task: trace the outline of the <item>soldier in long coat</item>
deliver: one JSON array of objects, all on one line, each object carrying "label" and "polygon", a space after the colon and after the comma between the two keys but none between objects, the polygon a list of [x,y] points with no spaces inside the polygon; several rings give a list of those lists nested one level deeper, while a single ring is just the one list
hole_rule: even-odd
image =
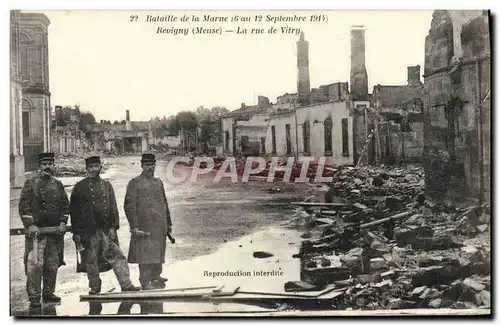
[{"label": "soldier in long coat", "polygon": [[[25,271],[27,278],[27,290],[31,308],[40,308],[41,285],[43,277],[43,291],[42,298],[44,302],[60,302],[61,298],[54,294],[58,270],[59,266],[64,265],[64,236],[69,213],[69,202],[62,183],[53,177],[54,153],[42,153],[38,156],[39,164],[39,169],[35,176],[25,181],[21,194],[19,205],[19,212],[24,226],[27,230],[24,259]],[[49,235],[40,235],[39,227],[57,227],[57,233]]]},{"label": "soldier in long coat", "polygon": [[77,264],[77,272],[87,273],[91,295],[101,292],[101,284],[100,273],[113,269],[122,291],[137,291],[141,289],[133,285],[130,279],[129,267],[125,256],[120,248],[116,231],[120,228],[119,218],[116,200],[113,188],[110,182],[102,179],[99,175],[102,167],[100,157],[93,156],[86,159],[86,164],[88,176],[80,181],[75,185],[71,195],[70,202],[71,223],[73,228],[74,241],[82,244],[84,248],[81,262]]},{"label": "soldier in long coat", "polygon": [[160,179],[154,176],[156,161],[154,154],[143,154],[141,161],[143,172],[128,183],[126,193],[124,204],[125,213],[129,223],[132,235],[129,248],[128,263],[139,263],[140,277],[139,279],[143,289],[162,288],[165,286],[166,278],[161,277],[162,265],[165,261],[165,255],[167,234],[171,233],[172,229],[172,222],[163,183]]}]

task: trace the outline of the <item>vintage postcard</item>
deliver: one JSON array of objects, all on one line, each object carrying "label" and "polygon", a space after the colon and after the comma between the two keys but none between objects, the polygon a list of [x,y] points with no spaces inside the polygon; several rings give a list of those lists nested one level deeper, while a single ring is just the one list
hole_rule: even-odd
[{"label": "vintage postcard", "polygon": [[491,237],[491,43],[489,10],[375,11],[291,10],[50,11],[10,10],[10,316],[178,316],[288,316],[491,315]]}]

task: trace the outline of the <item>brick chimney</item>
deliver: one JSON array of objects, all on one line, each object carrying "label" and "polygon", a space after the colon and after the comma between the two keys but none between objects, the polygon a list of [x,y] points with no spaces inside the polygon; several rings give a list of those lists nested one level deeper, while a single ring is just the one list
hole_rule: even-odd
[{"label": "brick chimney", "polygon": [[131,126],[130,117],[129,110],[126,110],[126,130],[131,130]]},{"label": "brick chimney", "polygon": [[353,100],[368,100],[368,79],[365,61],[365,31],[363,26],[353,26],[351,30],[351,59],[350,82],[350,90]]},{"label": "brick chimney", "polygon": [[411,66],[407,67],[407,80],[408,86],[418,86],[422,85],[422,83],[420,79],[420,65],[415,65],[417,66]]},{"label": "brick chimney", "polygon": [[297,41],[297,68],[298,72],[297,81],[297,86],[298,102],[302,105],[309,105],[311,97],[310,81],[309,70],[309,43],[305,39],[304,34],[305,33],[301,32],[299,41]]},{"label": "brick chimney", "polygon": [[259,94],[258,99],[258,106],[259,108],[263,108],[269,106],[270,104],[269,98],[268,98],[264,96],[260,96]]}]

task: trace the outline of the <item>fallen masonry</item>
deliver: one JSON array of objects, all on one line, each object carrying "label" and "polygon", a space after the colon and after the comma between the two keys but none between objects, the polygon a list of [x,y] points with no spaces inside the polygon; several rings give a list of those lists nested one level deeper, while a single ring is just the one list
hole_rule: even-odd
[{"label": "fallen masonry", "polygon": [[358,309],[371,310],[394,309],[445,308],[456,309],[489,308],[491,303],[490,260],[490,205],[467,207],[451,207],[433,203],[425,198],[423,171],[419,166],[402,169],[346,166],[337,168],[329,187],[328,193],[330,200],[325,203],[312,200],[292,203],[298,207],[297,214],[306,223],[307,229],[303,234],[300,252],[293,256],[301,261],[301,279],[285,284],[285,290],[298,292],[324,289],[334,285],[342,294],[333,299],[330,309]]},{"label": "fallen masonry", "polygon": [[[62,154],[58,154],[55,159],[55,177],[86,177],[87,173],[85,162],[85,158],[86,158],[91,154],[82,153],[77,154],[66,155]],[[102,164],[102,168],[101,172],[103,173],[109,168],[110,164],[109,164],[104,157]]]}]

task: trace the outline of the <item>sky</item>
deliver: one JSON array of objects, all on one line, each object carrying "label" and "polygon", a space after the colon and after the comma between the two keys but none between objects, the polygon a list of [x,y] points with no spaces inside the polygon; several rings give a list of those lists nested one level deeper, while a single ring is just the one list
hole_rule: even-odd
[{"label": "sky", "polygon": [[[350,30],[352,25],[363,25],[366,31],[366,64],[370,93],[375,84],[404,85],[407,81],[407,66],[420,65],[423,75],[425,38],[430,28],[432,11],[406,11],[160,11],[43,11],[51,22],[49,28],[49,63],[51,106],[80,104],[81,109],[91,111],[98,120],[124,120],[127,108],[133,121],[146,120],[156,116],[169,116],[183,110],[192,110],[200,106],[208,107],[223,106],[230,110],[238,109],[241,104],[251,105],[256,103],[258,95],[267,96],[273,103],[280,94],[296,92],[297,74],[296,43],[299,37],[296,33],[281,34],[281,27],[300,28],[309,44],[309,66],[311,87],[337,82],[348,82],[350,69]],[[327,15],[324,22],[266,22],[266,16],[303,16],[308,18],[314,14]],[[200,17],[200,22],[147,22],[147,15],[164,17],[169,14],[179,18],[184,15]],[[195,27],[236,31],[232,33],[194,35],[191,30]],[[202,22],[204,14],[231,19],[236,14],[240,22]],[[156,33],[158,28],[190,29],[188,35]],[[250,34],[250,28],[264,28],[265,34]],[[248,34],[236,34],[237,27],[247,29]],[[252,17],[253,22],[242,22],[241,17]],[[277,30],[276,34],[266,33],[273,25]],[[263,16],[261,22],[255,21],[259,15]]]}]

